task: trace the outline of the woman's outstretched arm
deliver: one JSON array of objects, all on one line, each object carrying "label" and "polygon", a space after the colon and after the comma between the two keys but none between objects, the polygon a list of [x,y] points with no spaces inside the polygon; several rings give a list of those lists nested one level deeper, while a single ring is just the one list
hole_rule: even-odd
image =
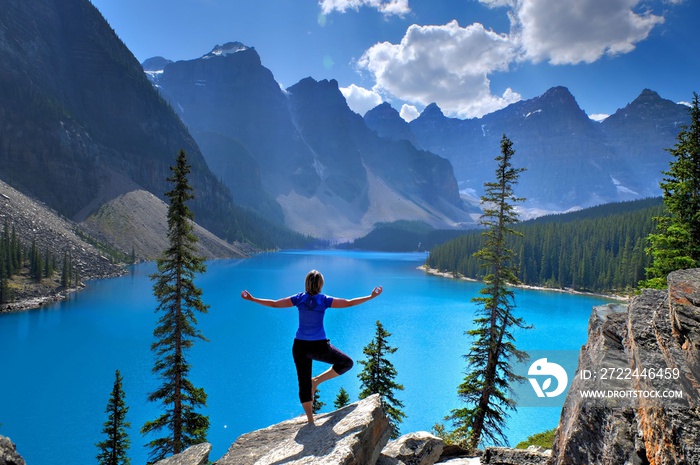
[{"label": "woman's outstretched arm", "polygon": [[380,295],[383,290],[382,286],[377,286],[372,290],[371,294],[367,296],[350,299],[334,298],[331,307],[334,308],[345,308],[355,306],[361,304],[370,300]]},{"label": "woman's outstretched arm", "polygon": [[243,299],[251,301],[268,307],[281,308],[292,307],[293,305],[290,297],[275,300],[269,299],[263,299],[257,298],[253,296],[247,290],[241,291],[241,296]]}]

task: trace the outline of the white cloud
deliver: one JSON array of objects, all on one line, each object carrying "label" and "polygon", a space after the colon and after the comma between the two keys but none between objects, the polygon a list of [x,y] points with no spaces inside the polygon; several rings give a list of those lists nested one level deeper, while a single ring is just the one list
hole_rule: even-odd
[{"label": "white cloud", "polygon": [[349,9],[357,11],[361,7],[368,7],[376,9],[386,16],[394,15],[403,16],[411,12],[410,8],[408,4],[408,0],[318,0],[323,14],[328,14],[334,11],[343,13]]},{"label": "white cloud", "polygon": [[515,0],[478,0],[482,3],[492,8],[509,6],[510,7],[514,7],[516,2]]},{"label": "white cloud", "polygon": [[633,51],[637,43],[647,38],[651,30],[657,25],[664,22],[664,17],[652,14],[649,10],[639,11],[643,0],[479,0],[490,7],[510,6],[511,30],[510,38],[520,46],[523,59],[534,62],[546,61],[556,65],[564,64],[593,63],[605,55],[612,56]]},{"label": "white cloud", "polygon": [[383,99],[376,91],[366,89],[353,84],[349,86],[340,88],[341,93],[343,94],[349,107],[355,112],[363,116],[368,111],[382,103]]},{"label": "white cloud", "polygon": [[407,104],[403,104],[399,113],[402,118],[406,121],[409,122],[417,118],[421,114],[415,106]]},{"label": "white cloud", "polygon": [[358,66],[371,72],[376,81],[375,90],[387,92],[405,101],[426,105],[434,101],[448,114],[464,117],[481,116],[520,99],[518,94],[509,89],[503,96],[491,95],[489,74],[498,71],[507,71],[510,64],[516,59],[516,49],[508,37],[486,29],[477,23],[461,28],[456,20],[441,26],[410,26],[399,44],[385,42],[376,44],[366,51],[358,62]]},{"label": "white cloud", "polygon": [[601,122],[608,118],[611,115],[607,114],[592,114],[588,117],[592,120],[597,122]]},{"label": "white cloud", "polygon": [[[547,62],[553,65],[592,63],[604,56],[611,56],[631,52],[638,43],[646,39],[655,26],[664,22],[663,16],[656,15],[644,6],[644,0],[477,0],[491,8],[505,8],[512,24],[509,34],[499,34],[477,23],[461,28],[456,20],[444,25],[411,25],[399,44],[386,42],[378,43],[369,48],[358,61],[358,69],[370,71],[375,80],[374,91],[395,96],[404,101],[425,106],[435,101],[447,115],[460,117],[477,117],[504,107],[522,98],[517,92],[509,88],[501,96],[492,94],[490,76],[497,72],[507,72],[513,64],[520,62]],[[371,5],[379,9],[379,5],[402,5],[402,11],[410,11],[407,0],[319,0],[325,11],[344,11],[349,8]],[[686,0],[662,0],[668,4],[679,4]]]}]

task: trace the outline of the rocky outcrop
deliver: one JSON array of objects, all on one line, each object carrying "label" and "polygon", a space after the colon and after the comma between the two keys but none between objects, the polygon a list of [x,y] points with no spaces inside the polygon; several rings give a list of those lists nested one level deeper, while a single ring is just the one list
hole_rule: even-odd
[{"label": "rocky outcrop", "polygon": [[376,465],[433,465],[441,456],[443,449],[443,440],[427,432],[407,433],[396,440],[389,443],[382,451]]},{"label": "rocky outcrop", "polygon": [[8,438],[0,435],[0,465],[26,465],[25,460],[17,453],[15,444]]},{"label": "rocky outcrop", "polygon": [[304,464],[370,465],[376,462],[390,435],[390,425],[381,405],[380,396],[375,395],[330,413],[316,416],[314,426],[307,424],[305,416],[300,417],[280,423],[264,429],[245,434],[236,440],[225,455],[218,461],[216,465],[245,465]]},{"label": "rocky outcrop", "polygon": [[[673,272],[669,277],[669,291],[645,290],[627,306],[612,304],[595,308],[589,322],[589,338],[580,355],[578,369],[568,393],[555,439],[553,451],[553,463],[557,465],[572,464],[679,464],[700,463],[700,375],[698,362],[700,351],[700,269]],[[582,392],[605,393],[599,398],[584,398]]]},{"label": "rocky outcrop", "polygon": [[156,463],[155,465],[207,465],[209,462],[209,455],[212,446],[208,443],[202,443],[190,447],[180,454],[169,457]]}]

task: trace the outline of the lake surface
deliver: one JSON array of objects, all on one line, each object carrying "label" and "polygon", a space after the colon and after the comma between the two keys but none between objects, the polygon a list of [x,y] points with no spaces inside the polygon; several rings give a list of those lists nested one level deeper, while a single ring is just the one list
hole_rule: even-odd
[{"label": "lake surface", "polygon": [[[211,460],[219,459],[239,435],[303,414],[298,399],[291,347],[297,324],[296,309],[270,309],[240,299],[240,291],[245,288],[257,297],[282,298],[303,290],[304,277],[310,269],[318,269],[325,275],[325,294],[349,298],[369,294],[375,285],[384,285],[384,294],[368,303],[348,309],[328,309],[325,329],[332,343],[356,360],[363,359],[362,348],[372,340],[378,319],[392,335],[388,342],[399,350],[389,358],[398,372],[396,381],[406,388],[396,395],[403,402],[407,418],[401,426],[401,432],[428,430],[461,404],[456,394],[466,369],[463,357],[471,344],[464,332],[471,328],[475,307],[470,301],[480,290],[481,284],[431,276],[416,268],[425,261],[425,255],[351,252],[296,252],[265,253],[250,259],[208,262],[208,272],[197,279],[210,313],[199,316],[199,327],[210,342],[197,342],[188,357],[192,366],[191,380],[208,393],[209,440],[213,445]],[[151,373],[153,357],[150,351],[157,314],[149,275],[155,271],[154,263],[135,266],[130,276],[90,282],[87,288],[66,301],[47,308],[0,316],[0,355],[2,359],[2,379],[0,383],[0,435],[9,436],[30,465],[97,463],[95,443],[103,440],[102,427],[108,416],[104,413],[117,369],[121,370],[129,412],[132,464],[146,463],[148,439],[139,435],[140,426],[159,415],[159,407],[145,399],[159,384]],[[535,328],[516,332],[518,349],[577,351],[587,338],[587,322],[593,306],[606,302],[601,298],[541,291],[519,290],[516,294],[517,313]],[[533,433],[556,427],[561,409],[554,407],[521,407],[509,419],[508,430],[512,446]],[[349,373],[321,385],[320,397],[329,412],[340,387],[344,387],[355,402],[360,388],[357,376],[362,367],[357,363]],[[327,365],[314,363],[314,374],[326,369]]]}]

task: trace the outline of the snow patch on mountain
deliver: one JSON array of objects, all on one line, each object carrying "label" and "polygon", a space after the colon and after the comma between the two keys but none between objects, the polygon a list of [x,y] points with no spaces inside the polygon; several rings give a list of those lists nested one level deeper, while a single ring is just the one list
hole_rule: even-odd
[{"label": "snow patch on mountain", "polygon": [[615,178],[611,175],[610,177],[617,190],[619,193],[623,193],[635,195],[639,195],[638,193],[622,185],[620,181]]},{"label": "snow patch on mountain", "polygon": [[228,42],[222,46],[216,45],[211,52],[202,56],[203,59],[207,59],[219,56],[225,56],[229,55],[234,54],[240,51],[248,50],[250,48],[239,42]]}]

